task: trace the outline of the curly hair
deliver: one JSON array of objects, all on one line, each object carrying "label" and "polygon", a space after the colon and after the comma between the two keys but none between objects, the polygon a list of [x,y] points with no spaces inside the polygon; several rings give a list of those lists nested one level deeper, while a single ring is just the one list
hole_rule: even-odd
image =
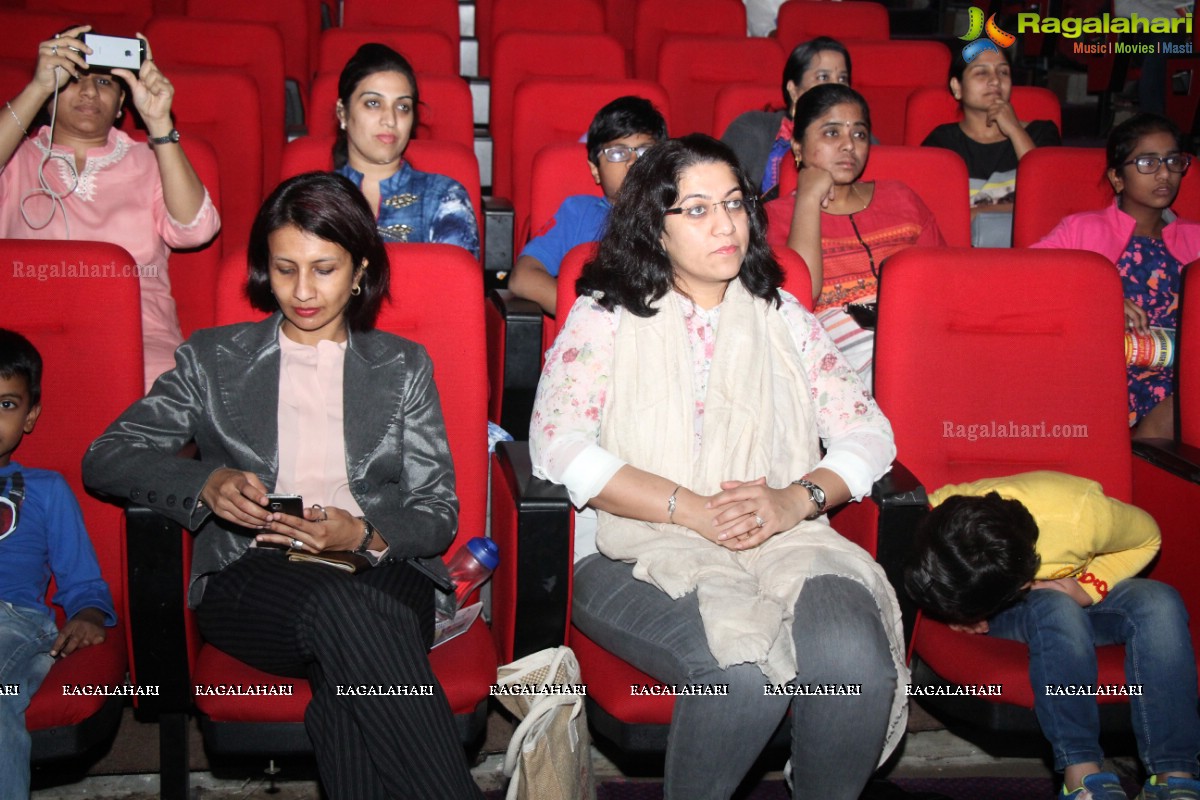
[{"label": "curly hair", "polygon": [[610,216],[595,257],[586,263],[576,286],[578,294],[598,293],[597,302],[608,311],[619,305],[641,318],[654,316],[652,305],[676,285],[674,268],[661,244],[667,210],[677,204],[679,197],[678,185],[685,171],[696,164],[723,163],[731,168],[748,203],[749,240],[746,254],[737,277],[750,294],[778,304],[783,273],[766,242],[766,219],[760,204],[754,202],[755,192],[730,147],[704,134],[692,134],[658,144],[637,160],[629,170]]},{"label": "curly hair", "polygon": [[351,298],[346,311],[346,323],[351,331],[372,330],[383,300],[389,297],[390,269],[387,251],[377,229],[374,215],[364,196],[350,180],[336,173],[308,172],[282,182],[263,203],[252,225],[247,254],[249,276],[246,291],[253,307],[271,313],[279,308],[270,286],[270,235],[278,229],[290,226],[340,246],[349,253],[352,264],[356,266],[366,261],[368,266],[359,283],[361,292]]},{"label": "curly hair", "polygon": [[910,596],[928,613],[947,622],[968,624],[987,619],[1023,596],[1035,576],[1040,563],[1035,547],[1038,535],[1038,526],[1025,506],[1017,500],[1003,499],[995,491],[983,496],[952,495],[928,514],[916,531],[913,557],[905,572],[904,585]]}]

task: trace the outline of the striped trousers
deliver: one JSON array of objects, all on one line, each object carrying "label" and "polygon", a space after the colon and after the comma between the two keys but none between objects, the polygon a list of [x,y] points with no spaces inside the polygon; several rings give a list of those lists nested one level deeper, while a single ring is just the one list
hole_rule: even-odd
[{"label": "striped trousers", "polygon": [[[434,676],[426,654],[433,637],[432,587],[429,580],[404,563],[386,563],[356,575],[321,565],[289,562],[281,550],[253,548],[208,581],[196,616],[205,641],[255,668],[274,674],[309,679],[313,696],[305,715],[305,727],[314,746],[323,787],[329,797],[378,800],[478,800],[483,796],[471,777],[444,692]],[[366,696],[338,693],[338,686],[433,686],[432,695]]]}]

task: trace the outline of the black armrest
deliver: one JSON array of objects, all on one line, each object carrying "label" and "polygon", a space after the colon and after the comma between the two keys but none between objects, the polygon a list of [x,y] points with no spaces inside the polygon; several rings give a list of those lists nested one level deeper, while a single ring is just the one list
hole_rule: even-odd
[{"label": "black armrest", "polygon": [[511,201],[506,198],[487,197],[483,199],[483,210],[484,230],[482,238],[485,246],[482,260],[488,287],[502,284],[514,262],[513,244],[514,240],[514,209]]},{"label": "black armrest", "polygon": [[537,303],[514,296],[510,291],[497,289],[489,293],[487,310],[489,358],[489,372],[492,377],[491,392],[501,392],[498,424],[517,439],[527,437],[535,394],[541,370],[543,311]]},{"label": "black armrest", "polygon": [[183,567],[183,532],[179,525],[145,507],[129,506],[126,511],[128,629],[131,643],[131,670],[137,685],[159,686],[159,696],[139,696],[135,714],[140,721],[153,721],[163,714],[187,713],[193,707],[189,657],[186,635],[186,578]]},{"label": "black armrest", "polygon": [[500,547],[501,563],[497,570],[497,584],[508,588],[510,605],[494,609],[493,622],[501,637],[512,636],[511,658],[515,659],[542,649],[561,645],[565,642],[569,623],[570,588],[573,553],[570,531],[572,508],[565,488],[533,477],[527,442],[500,442],[497,446],[492,467],[492,536]]},{"label": "black armrest", "polygon": [[1200,448],[1166,439],[1136,439],[1131,443],[1134,455],[1141,458],[1157,467],[1193,483],[1200,483]]},{"label": "black armrest", "polygon": [[912,549],[915,530],[928,511],[928,500],[925,489],[911,472],[899,462],[895,462],[890,472],[874,484],[870,498],[879,510],[876,557],[896,591],[904,626],[905,641],[909,641],[915,624],[918,608],[904,589],[903,572]]}]

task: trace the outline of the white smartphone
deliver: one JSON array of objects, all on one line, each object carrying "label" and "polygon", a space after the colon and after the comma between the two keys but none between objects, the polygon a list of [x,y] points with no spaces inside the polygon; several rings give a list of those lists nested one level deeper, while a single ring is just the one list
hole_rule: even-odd
[{"label": "white smartphone", "polygon": [[124,68],[136,73],[140,68],[145,55],[145,42],[139,38],[108,36],[89,32],[82,35],[82,40],[93,52],[85,56],[85,60],[91,70],[104,71],[114,68]]}]

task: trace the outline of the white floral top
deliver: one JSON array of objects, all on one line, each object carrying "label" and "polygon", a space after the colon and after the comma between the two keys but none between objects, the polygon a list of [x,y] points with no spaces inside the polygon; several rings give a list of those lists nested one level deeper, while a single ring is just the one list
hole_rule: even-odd
[{"label": "white floral top", "polygon": [[[607,311],[589,297],[578,298],[547,357],[537,392],[530,432],[530,447],[535,476],[566,486],[575,505],[581,507],[602,490],[624,462],[599,446],[601,412],[606,405],[610,366],[622,307]],[[792,296],[781,291],[783,316],[807,369],[808,389],[815,405],[818,429],[826,454],[818,466],[834,470],[845,481],[856,500],[868,493],[873,482],[887,472],[896,454],[891,426],[817,319]],[[694,358],[695,383],[698,388],[695,409],[695,453],[699,455],[704,405],[721,306],[705,311],[680,294],[672,294],[681,305]]]}]

